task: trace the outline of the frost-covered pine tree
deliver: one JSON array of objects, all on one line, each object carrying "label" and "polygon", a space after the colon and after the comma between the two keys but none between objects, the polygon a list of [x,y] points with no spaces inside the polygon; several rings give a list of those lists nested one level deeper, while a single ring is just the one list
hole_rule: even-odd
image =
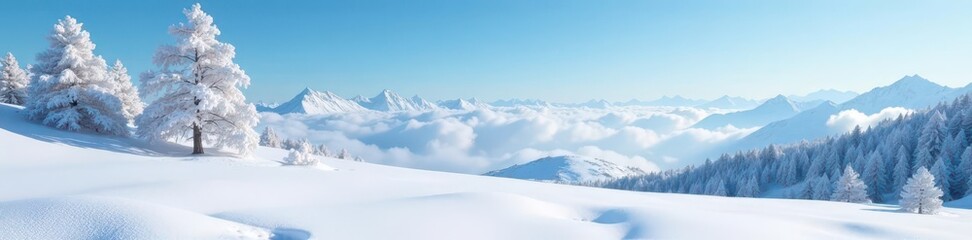
[{"label": "frost-covered pine tree", "polygon": [[711,195],[718,196],[728,196],[728,192],[726,188],[726,186],[724,180],[721,179],[717,182],[716,183],[717,185]]},{"label": "frost-covered pine tree", "polygon": [[[958,180],[954,183],[961,185],[961,183],[966,183],[972,180],[972,146],[968,146],[965,150],[960,157],[961,159],[957,169],[954,170],[954,174],[958,175]],[[963,187],[958,189],[960,193],[966,193],[970,190],[972,190],[972,188],[969,188],[966,184]]]},{"label": "frost-covered pine tree", "polygon": [[313,156],[312,152],[312,148],[310,144],[303,142],[299,148],[295,149],[291,149],[289,154],[284,160],[286,164],[291,165],[300,165],[304,166],[311,165],[315,165],[319,163],[319,160]]},{"label": "frost-covered pine tree", "polygon": [[68,16],[56,24],[52,33],[48,36],[49,48],[37,56],[37,64],[32,67],[32,78],[27,90],[29,98],[25,107],[25,113],[29,119],[40,120],[47,125],[75,131],[86,130],[115,135],[125,135],[129,133],[126,125],[131,121],[123,114],[121,100],[113,94],[114,85],[108,78],[106,61],[101,57],[94,55],[95,44],[91,42],[89,33],[82,28],[82,24],[72,17]]},{"label": "frost-covered pine tree", "polygon": [[320,153],[319,155],[326,157],[331,157],[332,155],[332,154],[328,148],[323,144],[320,144],[318,147],[318,152]]},{"label": "frost-covered pine tree", "polygon": [[126,119],[133,119],[140,114],[141,114],[144,108],[144,104],[141,100],[135,87],[132,83],[130,75],[128,73],[127,69],[120,60],[116,60],[115,64],[111,68],[108,74],[109,79],[112,83],[112,91],[114,95],[118,97],[122,105],[122,112]]},{"label": "frost-covered pine tree", "polygon": [[24,105],[27,97],[27,87],[29,83],[29,77],[26,71],[21,69],[17,60],[14,55],[8,52],[5,58],[0,61],[0,83],[0,103],[5,103],[17,105]]},{"label": "frost-covered pine tree", "polygon": [[933,164],[930,173],[935,177],[936,186],[943,191],[942,200],[947,201],[953,200],[950,193],[951,185],[950,178],[951,172],[948,167],[947,160],[940,158]]},{"label": "frost-covered pine tree", "polygon": [[183,11],[189,22],[172,26],[169,31],[177,40],[177,44],[158,48],[153,62],[162,69],[156,72],[152,71],[142,74],[142,95],[157,97],[136,120],[139,127],[137,133],[140,137],[155,141],[163,141],[175,139],[193,139],[193,154],[202,154],[204,141],[218,148],[227,147],[235,148],[243,155],[247,155],[258,145],[259,139],[253,128],[259,120],[254,106],[245,102],[245,98],[239,88],[246,88],[250,83],[250,79],[238,64],[234,63],[235,49],[232,45],[216,40],[221,31],[213,24],[213,18],[203,11],[198,3]]},{"label": "frost-covered pine tree", "polygon": [[897,153],[896,160],[893,171],[892,175],[894,187],[897,193],[905,184],[911,175],[911,169],[909,156],[908,152],[904,146],[900,146]]},{"label": "frost-covered pine tree", "polygon": [[868,188],[868,192],[869,198],[877,202],[881,202],[882,200],[881,195],[887,190],[887,172],[885,169],[886,164],[885,164],[881,154],[878,151],[870,153],[863,172],[863,180]]},{"label": "frost-covered pine tree", "polygon": [[279,137],[271,127],[267,126],[262,133],[260,137],[260,145],[263,146],[274,148],[281,148],[282,144],[279,138]]},{"label": "frost-covered pine tree", "polygon": [[921,167],[907,182],[902,190],[900,204],[903,209],[910,212],[925,214],[935,214],[942,206],[943,201],[939,198],[943,195],[943,191],[935,186],[935,178],[926,168]]},{"label": "frost-covered pine tree", "polygon": [[832,184],[829,177],[826,175],[817,178],[814,182],[812,188],[812,199],[819,200],[825,200],[830,199],[832,195],[831,186]]},{"label": "frost-covered pine tree", "polygon": [[914,170],[916,170],[920,167],[930,167],[941,153],[941,150],[947,137],[945,124],[946,118],[941,112],[936,110],[924,125],[918,139],[918,144],[916,149]]},{"label": "frost-covered pine tree", "polygon": [[751,177],[743,183],[738,186],[736,197],[758,197],[760,193],[759,186],[755,176]]},{"label": "frost-covered pine tree", "polygon": [[342,149],[338,156],[339,159],[350,159],[350,154],[347,149]]},{"label": "frost-covered pine tree", "polygon": [[848,165],[841,176],[835,184],[833,193],[831,197],[832,201],[859,203],[868,203],[872,201],[868,198],[867,187],[859,178],[859,176],[850,165]]}]

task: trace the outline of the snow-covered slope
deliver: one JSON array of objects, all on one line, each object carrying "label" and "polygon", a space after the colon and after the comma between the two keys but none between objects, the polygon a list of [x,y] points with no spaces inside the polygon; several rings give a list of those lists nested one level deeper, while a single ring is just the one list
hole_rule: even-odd
[{"label": "snow-covered slope", "polygon": [[747,99],[739,97],[731,97],[726,95],[719,98],[705,103],[695,107],[704,108],[708,108],[731,109],[751,109],[760,105],[759,101]]},{"label": "snow-covered slope", "polygon": [[762,126],[771,122],[788,118],[793,116],[800,112],[799,108],[785,96],[779,95],[766,101],[759,106],[753,109],[744,111],[721,114],[712,114],[692,126],[696,128],[713,129],[730,125],[740,128],[749,128]]},{"label": "snow-covered slope", "polygon": [[0,237],[14,239],[504,239],[889,239],[897,238],[966,239],[971,233],[972,211],[947,207],[941,215],[920,215],[898,212],[895,206],[796,200],[754,199],[633,192],[399,168],[327,158],[321,161],[337,170],[279,165],[287,151],[260,147],[252,158],[242,159],[214,151],[205,156],[190,156],[188,147],[176,145],[148,145],[131,139],[97,136],[60,131],[22,120],[17,107],[0,105]]},{"label": "snow-covered slope", "polygon": [[645,174],[644,170],[632,167],[623,167],[611,162],[597,158],[569,155],[565,156],[554,156],[541,158],[536,160],[502,169],[489,172],[482,175],[531,180],[564,183],[577,183],[609,179],[632,175],[636,175]]},{"label": "snow-covered slope", "polygon": [[819,90],[802,96],[796,95],[792,95],[788,97],[792,100],[799,102],[813,102],[817,101],[821,102],[829,101],[837,103],[842,103],[854,98],[860,94],[852,91],[843,91],[832,89],[825,89],[823,90]]},{"label": "snow-covered slope", "polygon": [[354,102],[343,98],[329,91],[321,92],[316,91],[309,88],[306,88],[297,95],[297,96],[273,109],[273,112],[282,114],[293,113],[318,114],[329,113],[351,112],[356,111],[365,111],[366,109]]},{"label": "snow-covered slope", "polygon": [[397,111],[422,111],[434,109],[434,106],[427,101],[417,96],[413,97],[413,99],[409,99],[401,96],[389,90],[385,89],[375,97],[365,99],[361,97],[356,97],[353,101],[366,108],[373,110],[390,112]]}]

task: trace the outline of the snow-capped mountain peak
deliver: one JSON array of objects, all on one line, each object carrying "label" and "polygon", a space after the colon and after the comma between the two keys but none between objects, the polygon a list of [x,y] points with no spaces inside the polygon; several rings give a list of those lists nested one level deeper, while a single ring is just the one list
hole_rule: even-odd
[{"label": "snow-capped mountain peak", "polygon": [[355,102],[345,99],[329,91],[319,92],[309,88],[305,88],[292,99],[274,108],[273,111],[281,114],[294,113],[317,114],[343,112],[347,112],[362,111],[366,110]]},{"label": "snow-capped mountain peak", "polygon": [[[365,99],[366,98],[356,98],[355,101],[364,107],[372,110],[383,111],[415,111],[430,110],[434,108],[430,105],[422,104],[413,97],[413,99],[409,99],[401,96],[388,89],[384,89],[379,94],[374,97]],[[424,102],[424,99],[420,100]]]},{"label": "snow-capped mountain peak", "polygon": [[488,108],[490,105],[480,102],[477,98],[472,98],[468,100],[460,98],[453,100],[444,100],[438,102],[438,106],[448,109],[459,110],[473,110],[481,108]]},{"label": "snow-capped mountain peak", "polygon": [[484,175],[491,176],[551,182],[570,183],[578,183],[597,180],[609,179],[632,175],[645,174],[644,170],[632,167],[624,167],[604,159],[571,155],[566,155],[562,156],[553,156],[541,158],[527,163],[515,165],[507,168],[486,173]]}]

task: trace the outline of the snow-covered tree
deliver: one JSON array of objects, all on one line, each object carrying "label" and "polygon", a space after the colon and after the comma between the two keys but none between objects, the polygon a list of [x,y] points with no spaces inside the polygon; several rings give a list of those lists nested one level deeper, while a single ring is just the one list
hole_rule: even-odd
[{"label": "snow-covered tree", "polygon": [[319,163],[319,160],[313,156],[312,151],[312,146],[304,141],[299,148],[295,149],[291,149],[289,155],[283,160],[289,165],[315,165]]},{"label": "snow-covered tree", "polygon": [[739,197],[758,197],[760,193],[758,182],[754,176],[745,181],[739,185],[736,196]]},{"label": "snow-covered tree", "polygon": [[342,149],[337,158],[342,159],[350,159],[351,157],[351,156],[347,149]]},{"label": "snow-covered tree", "polygon": [[907,211],[923,214],[935,214],[942,206],[943,201],[940,198],[944,192],[935,186],[935,178],[926,168],[921,167],[907,182],[902,190],[900,204],[903,209]]},{"label": "snow-covered tree", "polygon": [[819,177],[813,182],[812,191],[812,199],[819,200],[826,200],[830,199],[832,195],[831,186],[831,181],[827,175],[822,175],[824,176]]},{"label": "snow-covered tree", "polygon": [[282,144],[278,136],[275,132],[271,127],[267,126],[262,133],[260,137],[260,145],[263,146],[275,148],[281,148]]},{"label": "snow-covered tree", "polygon": [[114,95],[118,97],[122,105],[122,112],[126,119],[131,120],[143,112],[144,104],[141,100],[135,87],[132,83],[131,78],[127,71],[127,69],[120,60],[116,60],[114,65],[108,73],[109,81],[111,81],[114,89],[111,89]]},{"label": "snow-covered tree", "polygon": [[728,192],[726,188],[726,186],[724,180],[720,179],[720,180],[716,182],[716,185],[712,194],[710,195],[719,196],[728,196]]},{"label": "snow-covered tree", "polygon": [[25,104],[27,96],[27,87],[29,83],[29,77],[26,71],[21,69],[17,60],[14,55],[8,52],[5,58],[0,61],[0,83],[0,103],[5,103],[19,105]]},{"label": "snow-covered tree", "polygon": [[872,201],[868,198],[867,187],[864,182],[859,179],[859,175],[853,169],[850,165],[848,165],[841,176],[835,184],[833,193],[831,197],[832,201],[848,202],[855,203],[868,203]]},{"label": "snow-covered tree", "polygon": [[172,26],[169,31],[177,40],[177,44],[158,48],[153,62],[162,70],[143,73],[141,90],[143,96],[157,96],[156,100],[151,102],[137,119],[138,130],[137,134],[143,138],[155,141],[164,141],[174,139],[193,139],[193,154],[202,154],[204,141],[218,148],[227,147],[236,148],[241,154],[246,155],[258,145],[259,139],[253,128],[259,120],[254,106],[245,102],[245,98],[240,89],[250,85],[250,79],[238,64],[234,63],[235,49],[232,45],[216,40],[221,31],[213,24],[213,18],[204,12],[199,4],[195,4],[190,8],[183,11],[189,22]]},{"label": "snow-covered tree", "polygon": [[972,180],[972,146],[968,146],[970,147],[966,147],[965,151],[962,153],[960,162],[954,172],[959,177],[955,183],[959,186],[963,186],[964,187],[959,187],[958,192],[963,193],[967,192],[972,189],[967,186],[969,185],[964,185],[961,183],[966,183]]},{"label": "snow-covered tree", "polygon": [[95,44],[91,42],[89,33],[82,28],[82,24],[72,17],[68,16],[56,24],[52,33],[48,36],[49,48],[37,55],[37,64],[33,66],[31,82],[28,87],[29,98],[25,107],[25,113],[29,119],[40,120],[45,124],[59,128],[77,131],[86,130],[115,135],[128,135],[127,125],[130,121],[122,111],[122,102],[117,96],[113,95],[114,85],[108,78],[106,61],[99,56],[94,55]]},{"label": "snow-covered tree", "polygon": [[904,146],[900,146],[897,153],[896,160],[893,171],[892,175],[894,187],[897,193],[905,184],[907,180],[911,175],[911,169],[909,156],[908,152]]},{"label": "snow-covered tree", "polygon": [[930,172],[935,178],[936,186],[943,191],[942,200],[947,201],[952,200],[950,192],[951,186],[950,179],[951,171],[948,166],[949,165],[945,162],[949,161],[942,158],[939,158],[933,165]]},{"label": "snow-covered tree", "polygon": [[323,144],[318,145],[318,149],[319,155],[326,157],[331,157],[332,155],[332,154],[328,148]]},{"label": "snow-covered tree", "polygon": [[364,162],[364,159],[359,156],[355,156],[354,159],[355,162]]},{"label": "snow-covered tree", "polygon": [[880,153],[876,151],[870,154],[866,163],[863,173],[863,180],[868,188],[868,194],[869,198],[879,202],[882,200],[881,195],[886,191],[888,180],[887,181],[888,175],[885,167],[886,165]]},{"label": "snow-covered tree", "polygon": [[946,137],[945,116],[939,111],[935,111],[931,115],[929,119],[924,125],[918,139],[918,144],[915,155],[915,164],[912,168],[916,170],[921,167],[928,167],[932,165],[937,158],[944,146],[943,144],[947,136]]}]

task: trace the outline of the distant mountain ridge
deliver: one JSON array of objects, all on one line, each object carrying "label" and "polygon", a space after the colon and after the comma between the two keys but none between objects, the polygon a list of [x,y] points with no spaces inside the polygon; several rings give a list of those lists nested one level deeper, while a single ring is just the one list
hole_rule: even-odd
[{"label": "distant mountain ridge", "polygon": [[815,108],[805,111],[790,118],[771,123],[741,139],[728,148],[727,152],[742,150],[774,144],[784,144],[795,143],[805,139],[814,139],[842,132],[838,129],[834,129],[826,125],[828,118],[842,111],[853,109],[866,114],[873,114],[889,107],[902,107],[912,109],[921,109],[934,106],[942,102],[949,101],[972,91],[972,85],[959,88],[951,88],[939,85],[917,75],[903,77],[889,86],[877,87],[842,104],[837,104],[833,102],[826,102]]},{"label": "distant mountain ridge", "polygon": [[796,104],[783,95],[779,95],[766,101],[755,108],[750,110],[720,114],[714,114],[707,117],[696,123],[693,128],[715,129],[729,125],[740,128],[746,128],[759,127],[774,121],[788,118],[793,116],[800,112],[800,108],[796,106]]}]

